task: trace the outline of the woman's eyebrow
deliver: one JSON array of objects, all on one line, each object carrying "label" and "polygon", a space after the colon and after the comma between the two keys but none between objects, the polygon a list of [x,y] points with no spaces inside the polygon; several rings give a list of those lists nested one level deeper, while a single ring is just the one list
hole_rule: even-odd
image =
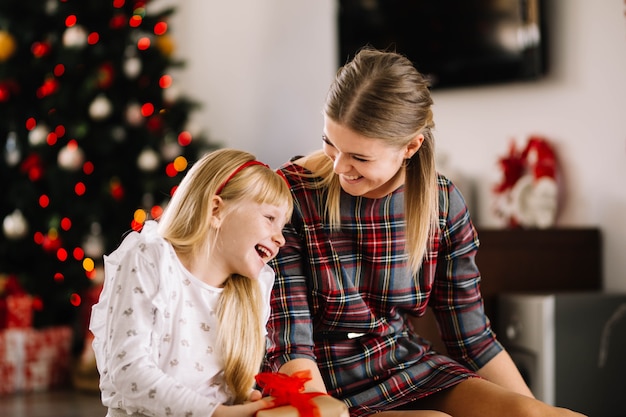
[{"label": "woman's eyebrow", "polygon": [[[370,159],[373,158],[369,155],[360,154],[356,153],[352,153],[348,152],[347,154],[353,157],[355,157],[363,159]],[[336,147],[326,134],[322,134],[322,139],[328,144],[336,149],[338,149]]]}]

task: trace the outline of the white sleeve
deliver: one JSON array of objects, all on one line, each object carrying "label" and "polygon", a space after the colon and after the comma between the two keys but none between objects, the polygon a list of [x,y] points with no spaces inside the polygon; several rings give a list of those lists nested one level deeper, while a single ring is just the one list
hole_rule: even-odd
[{"label": "white sleeve", "polygon": [[[260,290],[262,296],[263,308],[263,320],[264,326],[266,326],[270,316],[271,310],[270,300],[273,287],[275,280],[275,273],[273,269],[269,266],[265,265],[260,274],[259,279]],[[265,335],[267,332],[265,329]]]},{"label": "white sleeve", "polygon": [[137,412],[150,416],[210,416],[219,404],[216,399],[203,396],[191,389],[184,386],[163,372],[158,366],[157,359],[160,335],[154,330],[160,297],[161,273],[158,269],[158,262],[151,259],[147,253],[143,253],[140,241],[135,243],[136,247],[125,241],[127,249],[117,256],[105,260],[105,270],[106,282],[99,304],[93,307],[91,328],[95,336],[94,345],[99,371],[111,384],[112,395],[116,392],[122,396],[120,407],[130,413]]}]

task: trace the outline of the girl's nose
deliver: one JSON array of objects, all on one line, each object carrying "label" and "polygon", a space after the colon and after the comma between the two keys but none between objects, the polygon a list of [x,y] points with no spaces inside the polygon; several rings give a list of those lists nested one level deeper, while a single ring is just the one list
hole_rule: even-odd
[{"label": "girl's nose", "polygon": [[283,247],[286,242],[286,241],[283,234],[282,235],[282,231],[278,231],[275,235],[273,239],[275,243],[276,243],[278,247]]}]

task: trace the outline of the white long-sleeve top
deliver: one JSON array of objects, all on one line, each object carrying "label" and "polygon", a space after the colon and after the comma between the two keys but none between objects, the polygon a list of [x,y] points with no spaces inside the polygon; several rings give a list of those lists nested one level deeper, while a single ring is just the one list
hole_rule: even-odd
[{"label": "white long-sleeve top", "polygon": [[[194,277],[179,261],[171,244],[158,235],[156,222],[148,221],[140,233],[132,232],[112,254],[104,257],[105,267],[105,281],[99,301],[92,309],[90,328],[95,337],[93,344],[99,373],[103,406],[151,416],[184,417],[211,416],[218,404],[229,403],[231,398],[223,381],[222,353],[216,343],[218,327],[216,308],[222,290],[211,286]],[[274,272],[267,264],[258,278],[263,298],[265,322],[269,316],[269,298],[274,279]]]}]

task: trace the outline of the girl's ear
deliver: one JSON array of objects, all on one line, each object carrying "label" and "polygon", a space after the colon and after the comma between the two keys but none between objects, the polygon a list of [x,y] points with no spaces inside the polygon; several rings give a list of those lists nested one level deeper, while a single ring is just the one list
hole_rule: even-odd
[{"label": "girl's ear", "polygon": [[421,133],[417,135],[410,141],[405,150],[405,159],[409,159],[419,150],[423,143],[424,139],[424,135]]},{"label": "girl's ear", "polygon": [[221,197],[216,195],[212,197],[211,212],[211,224],[215,229],[219,229],[223,218],[224,210],[224,202]]}]

